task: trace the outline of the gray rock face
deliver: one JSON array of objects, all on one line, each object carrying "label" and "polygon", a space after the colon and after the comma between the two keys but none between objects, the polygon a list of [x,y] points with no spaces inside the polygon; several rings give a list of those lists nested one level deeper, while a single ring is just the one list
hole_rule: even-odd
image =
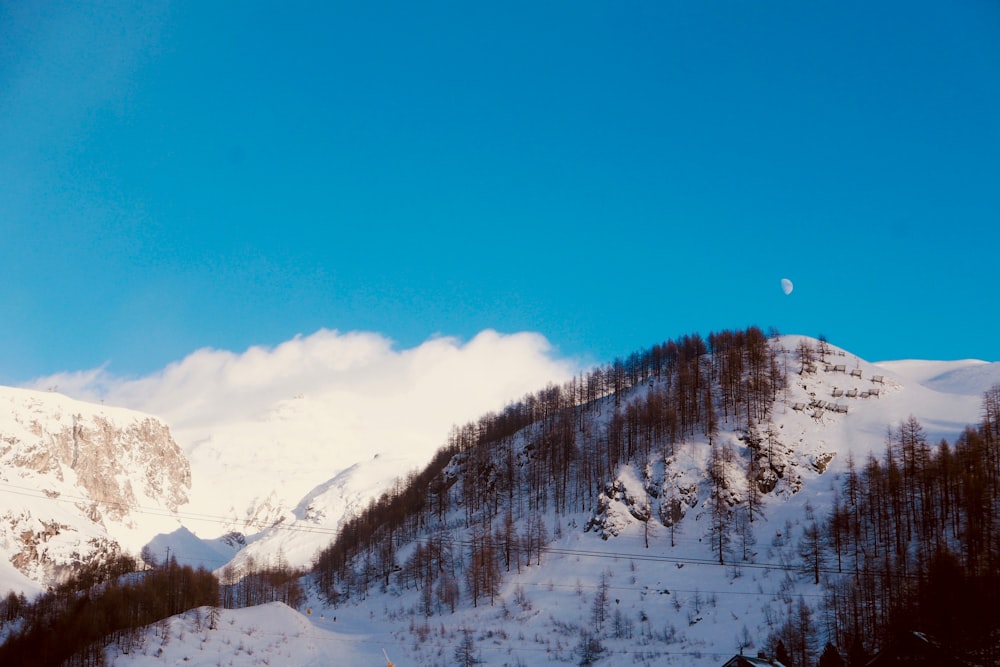
[{"label": "gray rock face", "polygon": [[54,577],[62,569],[121,548],[113,534],[135,528],[141,515],[169,515],[186,503],[191,483],[190,465],[165,424],[146,414],[72,400],[57,394],[0,387],[0,489],[6,501],[0,507],[0,555],[22,573],[41,583]]},{"label": "gray rock face", "polygon": [[31,421],[31,431],[35,438],[28,443],[16,438],[5,438],[0,447],[0,459],[7,465],[65,480],[67,468],[74,472],[78,484],[94,504],[99,514],[120,521],[141,503],[138,496],[162,501],[165,506],[174,511],[187,501],[186,491],[190,486],[190,467],[166,426],[150,416],[121,424],[102,414],[75,414],[72,426]]}]

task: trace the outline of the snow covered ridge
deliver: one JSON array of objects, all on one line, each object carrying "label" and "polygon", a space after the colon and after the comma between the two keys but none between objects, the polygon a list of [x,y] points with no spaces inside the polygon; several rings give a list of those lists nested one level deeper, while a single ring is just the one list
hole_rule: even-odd
[{"label": "snow covered ridge", "polygon": [[136,552],[187,500],[191,477],[190,466],[165,425],[155,417],[123,409],[77,401],[55,393],[0,387],[0,519],[0,584],[9,583],[11,588],[26,589],[24,577],[41,585],[57,578],[61,569],[87,560],[103,551],[123,548]]}]

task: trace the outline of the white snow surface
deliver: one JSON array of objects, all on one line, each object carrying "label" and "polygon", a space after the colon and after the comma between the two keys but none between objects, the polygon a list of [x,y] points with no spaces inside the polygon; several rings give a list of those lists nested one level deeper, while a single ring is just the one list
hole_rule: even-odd
[{"label": "white snow surface", "polygon": [[349,633],[337,632],[333,621],[327,621],[317,614],[316,623],[311,623],[307,614],[299,613],[278,601],[256,607],[236,610],[217,609],[218,618],[211,624],[212,609],[207,607],[198,608],[147,628],[137,646],[132,646],[127,655],[117,644],[110,645],[105,654],[109,666],[158,667],[165,665],[185,665],[192,667],[271,665],[310,667],[326,667],[332,665],[375,665],[384,664],[382,643],[371,640],[354,628]]},{"label": "white snow surface", "polygon": [[879,362],[878,366],[904,379],[921,384],[941,393],[953,393],[980,396],[994,385],[1000,384],[1000,362],[987,362],[979,360],[969,359],[954,361],[907,360]]},{"label": "white snow surface", "polygon": [[5,563],[0,565],[0,594],[4,594],[11,591],[18,593],[23,593],[29,598],[46,590],[41,583],[31,580],[15,568]]}]

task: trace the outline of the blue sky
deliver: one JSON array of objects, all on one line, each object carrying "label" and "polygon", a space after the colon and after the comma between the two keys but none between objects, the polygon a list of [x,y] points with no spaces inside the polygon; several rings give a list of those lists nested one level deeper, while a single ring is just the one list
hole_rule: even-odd
[{"label": "blue sky", "polygon": [[[442,334],[469,341],[481,330],[540,332],[561,356],[599,363],[681,334],[755,325],[826,338],[870,360],[913,358],[998,360],[997,255],[1000,196],[1000,5],[990,0],[954,2],[716,2],[292,3],[4,3],[0,13],[0,383],[101,366],[122,377],[147,374],[204,346],[238,351],[325,329],[377,332],[405,348]],[[780,291],[781,277],[795,281],[790,296]]]}]

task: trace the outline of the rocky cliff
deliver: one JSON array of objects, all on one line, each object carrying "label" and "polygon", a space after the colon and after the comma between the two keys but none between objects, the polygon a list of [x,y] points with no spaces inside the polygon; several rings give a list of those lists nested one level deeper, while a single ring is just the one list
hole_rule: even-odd
[{"label": "rocky cliff", "polygon": [[190,465],[163,422],[145,414],[73,400],[54,393],[0,387],[0,567],[10,565],[39,584],[57,577],[62,569],[124,547],[133,550],[141,538],[142,528],[171,517],[186,501],[191,482]]}]

